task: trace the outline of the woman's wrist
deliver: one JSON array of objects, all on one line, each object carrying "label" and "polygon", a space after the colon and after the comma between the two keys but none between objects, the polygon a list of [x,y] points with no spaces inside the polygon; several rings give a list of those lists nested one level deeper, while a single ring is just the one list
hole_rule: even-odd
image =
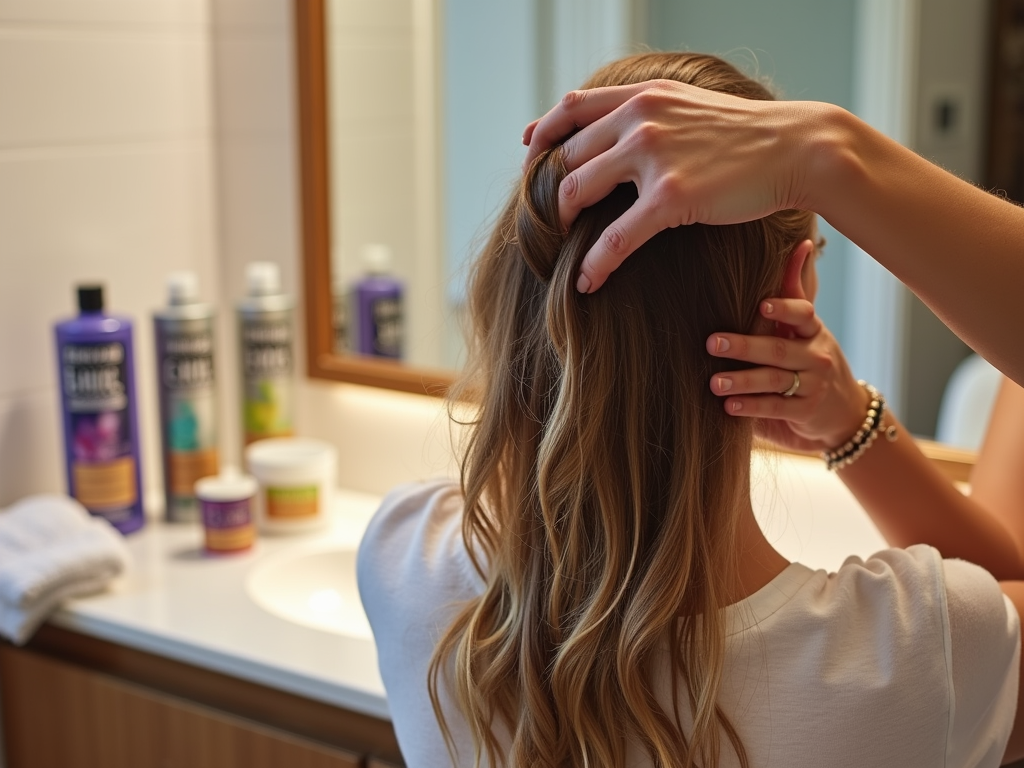
[{"label": "woman's wrist", "polygon": [[831,451],[848,442],[862,425],[872,397],[869,391],[859,383],[852,382],[850,395],[843,399],[844,406],[842,415],[835,422],[835,428],[821,438],[823,451]]},{"label": "woman's wrist", "polygon": [[829,219],[831,210],[842,203],[842,194],[863,170],[860,145],[863,139],[863,130],[868,126],[846,110],[833,104],[815,102],[789,102],[801,111],[791,130],[795,139],[793,148],[795,158],[794,179],[798,180],[799,188],[792,190],[796,201],[794,207],[804,210],[812,210]]},{"label": "woman's wrist", "polygon": [[894,425],[886,426],[885,422],[888,414],[884,397],[876,388],[864,381],[857,382],[867,394],[868,401],[863,420],[853,435],[845,442],[823,453],[822,457],[826,463],[828,469],[833,471],[842,469],[856,462],[872,445],[881,435],[890,442],[897,440],[897,430]]}]

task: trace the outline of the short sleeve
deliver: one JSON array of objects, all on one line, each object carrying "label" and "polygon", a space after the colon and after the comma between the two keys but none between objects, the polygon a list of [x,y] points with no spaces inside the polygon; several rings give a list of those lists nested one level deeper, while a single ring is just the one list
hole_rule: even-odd
[{"label": "short sleeve", "polygon": [[962,560],[943,560],[943,566],[949,627],[947,657],[953,696],[946,765],[950,768],[962,766],[999,766],[1013,725],[1016,710],[1020,656],[1020,626],[1017,612],[994,578],[984,569]]}]

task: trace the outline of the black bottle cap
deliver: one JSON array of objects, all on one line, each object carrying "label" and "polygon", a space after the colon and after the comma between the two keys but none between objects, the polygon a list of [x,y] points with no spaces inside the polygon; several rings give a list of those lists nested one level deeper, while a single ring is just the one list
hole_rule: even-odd
[{"label": "black bottle cap", "polygon": [[103,287],[100,285],[83,285],[77,287],[79,312],[100,312],[104,309],[103,294]]}]

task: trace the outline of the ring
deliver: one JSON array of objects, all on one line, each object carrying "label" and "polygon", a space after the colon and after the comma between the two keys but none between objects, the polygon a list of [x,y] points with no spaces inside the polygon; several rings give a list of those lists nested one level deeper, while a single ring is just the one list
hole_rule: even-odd
[{"label": "ring", "polygon": [[798,372],[793,371],[794,376],[794,380],[792,384],[788,389],[780,394],[784,397],[792,397],[798,390],[800,386],[800,377]]}]

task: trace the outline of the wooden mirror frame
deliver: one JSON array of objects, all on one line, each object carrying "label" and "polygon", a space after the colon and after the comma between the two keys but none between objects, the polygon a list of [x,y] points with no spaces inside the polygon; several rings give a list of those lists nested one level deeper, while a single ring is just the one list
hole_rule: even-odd
[{"label": "wooden mirror frame", "polygon": [[295,45],[298,100],[298,140],[300,152],[300,194],[307,367],[308,377],[444,397],[457,375],[450,371],[410,366],[397,361],[336,354],[333,343],[331,280],[331,212],[329,117],[327,86],[326,0],[294,0]]}]

